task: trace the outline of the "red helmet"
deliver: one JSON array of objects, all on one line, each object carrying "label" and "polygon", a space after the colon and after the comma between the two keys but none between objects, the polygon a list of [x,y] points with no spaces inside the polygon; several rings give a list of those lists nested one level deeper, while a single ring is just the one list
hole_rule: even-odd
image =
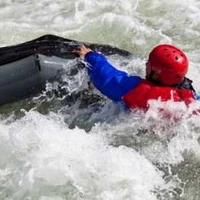
[{"label": "red helmet", "polygon": [[154,74],[155,74],[154,79],[164,85],[173,85],[181,82],[185,76],[188,70],[188,60],[186,56],[181,50],[174,46],[167,44],[162,44],[157,46],[150,52],[149,57],[147,64],[146,70],[147,76],[146,74],[147,79]]}]

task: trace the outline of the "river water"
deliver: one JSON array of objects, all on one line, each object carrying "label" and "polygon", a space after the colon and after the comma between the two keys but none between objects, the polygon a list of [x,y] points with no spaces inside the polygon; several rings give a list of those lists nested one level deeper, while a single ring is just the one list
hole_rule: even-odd
[{"label": "river water", "polygon": [[[152,102],[152,108],[146,113],[139,112],[130,113],[124,112],[122,108],[103,97],[95,90],[85,98],[63,100],[55,97],[52,93],[52,88],[56,85],[48,84],[47,88],[48,92],[44,92],[34,97],[1,107],[0,124],[0,200],[200,200],[200,116],[191,114],[191,109],[186,109],[181,103],[176,105],[172,102],[162,105],[173,112],[177,117],[182,116],[180,120],[161,118],[158,110],[161,102]],[[113,45],[119,48],[127,50],[133,53],[134,57],[127,62],[119,57],[110,57],[111,62],[121,69],[144,76],[144,65],[149,52],[156,44],[165,43],[175,44],[186,52],[190,60],[190,66],[188,77],[192,79],[197,92],[200,93],[200,47],[200,2],[196,0],[175,0],[171,1],[159,0],[70,0],[66,1],[62,0],[5,0],[0,3],[0,46],[6,46],[28,41],[45,34],[53,34],[63,37],[88,42]],[[76,75],[63,77],[68,83],[68,92],[83,91],[87,86],[87,76],[83,68]],[[198,102],[191,107],[198,109],[200,105]]]}]

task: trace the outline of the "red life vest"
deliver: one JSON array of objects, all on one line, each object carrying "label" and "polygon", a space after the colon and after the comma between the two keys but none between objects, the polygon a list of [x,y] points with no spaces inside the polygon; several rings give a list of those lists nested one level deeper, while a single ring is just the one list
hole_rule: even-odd
[{"label": "red life vest", "polygon": [[180,102],[181,101],[185,102],[186,105],[190,104],[195,98],[192,90],[166,86],[160,86],[156,85],[153,83],[146,80],[143,80],[134,88],[122,97],[122,99],[128,107],[132,109],[137,108],[139,108],[147,110],[149,106],[148,104],[148,100],[155,100],[160,99],[158,100],[165,101],[172,100],[176,102]]}]

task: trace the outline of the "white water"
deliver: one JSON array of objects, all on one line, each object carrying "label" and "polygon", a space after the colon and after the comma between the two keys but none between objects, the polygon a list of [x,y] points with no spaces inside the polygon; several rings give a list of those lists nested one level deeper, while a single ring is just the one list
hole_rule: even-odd
[{"label": "white water", "polygon": [[[161,103],[154,102],[151,110],[146,113],[125,113],[111,102],[105,100],[103,106],[91,116],[91,108],[79,108],[77,104],[69,108],[65,106],[57,112],[41,105],[37,103],[35,107],[27,106],[27,102],[23,102],[6,107],[8,115],[2,114],[0,122],[0,200],[63,200],[67,199],[104,200],[199,200],[200,192],[200,169],[200,147],[199,143],[200,131],[200,116],[189,117],[192,111],[185,109],[183,105],[175,105],[171,103],[164,105],[178,116],[180,112],[184,113],[182,120],[175,122],[171,120],[167,121],[158,115],[157,108]],[[199,65],[200,59],[199,39],[200,31],[200,4],[198,0],[176,0],[172,1],[144,0],[133,1],[129,0],[86,0],[45,0],[41,1],[13,0],[4,0],[0,5],[0,45],[5,46],[27,41],[49,33],[76,40],[113,45],[132,52],[138,57],[121,68],[132,73],[139,73],[142,77],[144,73],[144,64],[149,51],[154,46],[162,42],[166,42],[174,44],[185,50],[190,60],[190,69],[188,77],[193,79],[196,90],[200,93]],[[70,90],[77,89],[84,83],[86,76],[82,74],[74,79],[80,78],[78,82],[71,81]],[[121,64],[121,60],[112,59],[117,64]],[[198,103],[194,107],[200,107]]]}]

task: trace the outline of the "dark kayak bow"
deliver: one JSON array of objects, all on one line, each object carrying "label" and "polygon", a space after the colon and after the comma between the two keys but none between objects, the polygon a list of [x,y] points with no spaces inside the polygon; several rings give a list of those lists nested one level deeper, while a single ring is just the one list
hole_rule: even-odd
[{"label": "dark kayak bow", "polygon": [[0,48],[0,65],[6,64],[23,58],[34,54],[40,54],[48,56],[55,56],[67,59],[72,59],[76,57],[77,57],[77,55],[73,53],[73,50],[77,48],[81,45],[83,44],[96,51],[100,51],[106,55],[120,54],[118,55],[127,56],[131,54],[127,51],[123,50],[107,45],[93,44],[89,43],[81,42],[73,40],[67,39],[53,35],[45,35],[38,38],[21,44],[5,47]]},{"label": "dark kayak bow", "polygon": [[69,60],[74,59],[79,56],[72,52],[81,45],[83,44],[96,51],[100,51],[106,55],[112,55],[116,54],[122,56],[128,56],[132,55],[128,52],[108,45],[93,44],[67,39],[53,35],[45,35],[38,38],[21,44],[5,47],[0,48],[0,105],[7,103],[12,102],[28,97],[44,90],[46,82],[52,82],[57,80],[60,78],[63,71],[63,65]]}]

